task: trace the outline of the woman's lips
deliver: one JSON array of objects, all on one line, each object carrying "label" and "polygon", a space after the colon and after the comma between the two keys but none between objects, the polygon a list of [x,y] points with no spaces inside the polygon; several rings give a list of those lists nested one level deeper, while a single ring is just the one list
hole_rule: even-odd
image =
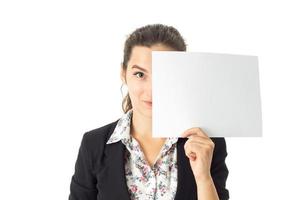
[{"label": "woman's lips", "polygon": [[150,101],[144,101],[148,106],[152,106],[152,102]]}]

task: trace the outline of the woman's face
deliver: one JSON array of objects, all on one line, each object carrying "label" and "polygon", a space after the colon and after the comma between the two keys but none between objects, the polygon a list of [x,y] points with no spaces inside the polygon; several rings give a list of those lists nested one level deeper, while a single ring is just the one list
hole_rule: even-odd
[{"label": "woman's face", "polygon": [[[174,51],[174,49],[168,47],[160,44],[151,47],[139,46],[134,46],[131,53],[131,56],[128,62],[126,73],[121,69],[121,78],[124,84],[127,84],[129,94],[134,112],[137,112],[147,117],[152,118],[152,70],[151,51]],[[124,79],[126,76],[126,80]]]}]

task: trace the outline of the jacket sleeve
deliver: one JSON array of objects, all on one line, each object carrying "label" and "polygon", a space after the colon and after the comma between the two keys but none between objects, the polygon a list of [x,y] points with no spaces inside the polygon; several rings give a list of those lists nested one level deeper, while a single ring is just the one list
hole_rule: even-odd
[{"label": "jacket sleeve", "polygon": [[229,172],[225,162],[225,159],[227,155],[226,143],[224,137],[219,137],[221,138],[211,138],[215,145],[212,162],[211,167],[211,175],[212,177],[220,200],[228,200],[229,198],[229,192],[227,188],[226,187],[226,182]]},{"label": "jacket sleeve", "polygon": [[75,171],[71,179],[70,189],[69,200],[96,200],[97,198],[97,190],[96,186],[97,180],[92,170],[93,164],[92,164],[90,152],[89,152],[87,147],[88,147],[87,139],[88,135],[86,132],[83,136],[79,150],[77,158],[75,165]]}]

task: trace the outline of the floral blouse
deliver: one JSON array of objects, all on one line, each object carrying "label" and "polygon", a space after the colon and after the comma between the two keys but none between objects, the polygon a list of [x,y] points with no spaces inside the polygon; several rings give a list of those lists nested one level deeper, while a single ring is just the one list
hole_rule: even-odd
[{"label": "floral blouse", "polygon": [[179,138],[173,137],[167,138],[155,161],[153,166],[150,167],[139,144],[130,134],[130,127],[132,115],[132,108],[120,118],[114,131],[107,142],[109,144],[121,141],[127,147],[124,156],[125,162],[125,173],[127,185],[131,200],[174,200],[177,188],[177,154],[176,143]]}]

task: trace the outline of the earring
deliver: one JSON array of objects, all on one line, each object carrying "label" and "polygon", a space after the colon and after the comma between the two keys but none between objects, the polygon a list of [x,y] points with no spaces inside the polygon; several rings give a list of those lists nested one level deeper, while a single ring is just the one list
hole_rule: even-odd
[{"label": "earring", "polygon": [[122,98],[124,98],[123,91],[123,86],[125,86],[126,93],[128,93],[128,88],[126,84],[122,83],[121,88],[120,86],[121,95],[122,93]]}]

